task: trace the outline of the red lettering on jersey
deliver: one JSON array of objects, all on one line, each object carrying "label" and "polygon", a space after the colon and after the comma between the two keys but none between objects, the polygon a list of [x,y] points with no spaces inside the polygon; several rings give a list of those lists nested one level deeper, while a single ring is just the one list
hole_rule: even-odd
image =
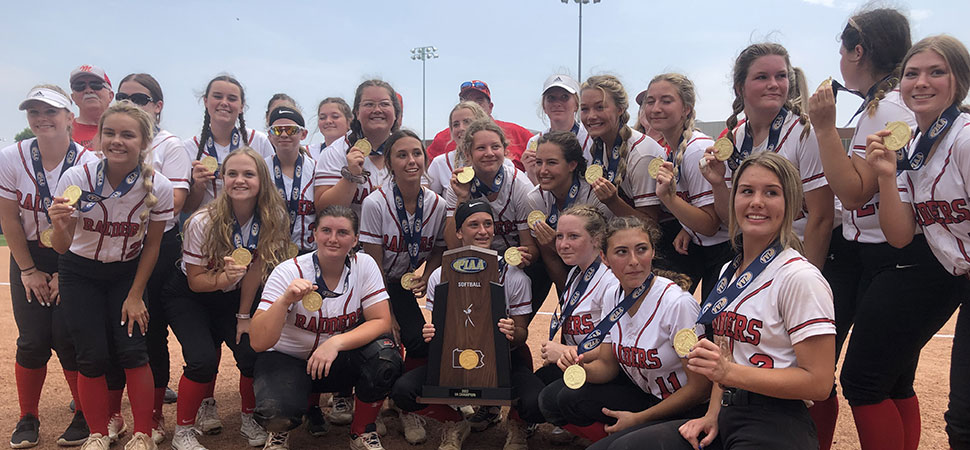
[{"label": "red lettering on jersey", "polygon": [[957,199],[950,202],[943,200],[929,200],[925,202],[917,203],[914,207],[917,213],[915,217],[920,226],[926,226],[936,224],[948,225],[951,224],[958,224],[970,218],[970,213],[967,209],[965,199]]},{"label": "red lettering on jersey", "polygon": [[363,199],[367,197],[370,192],[369,188],[359,188],[355,193],[354,197],[352,199],[352,204],[358,204],[358,205],[362,204]]},{"label": "red lettering on jersey", "polygon": [[311,215],[315,215],[315,206],[313,202],[308,200],[300,199],[298,202],[297,211],[297,215],[304,216]]},{"label": "red lettering on jersey", "polygon": [[[383,235],[383,246],[386,251],[397,253],[407,253],[407,248],[404,239],[396,235],[393,236]],[[429,252],[433,249],[434,243],[434,237],[421,236],[419,244],[419,252]]]},{"label": "red lettering on jersey", "polygon": [[876,213],[876,206],[874,203],[870,203],[856,210],[856,214],[859,218],[870,216]]},{"label": "red lettering on jersey", "polygon": [[715,317],[712,323],[714,330],[714,334],[728,337],[737,342],[742,342],[754,345],[760,344],[761,334],[760,330],[763,328],[763,321],[758,319],[750,319],[743,315],[732,311],[727,311]]},{"label": "red lettering on jersey", "polygon": [[761,332],[760,332],[763,327],[763,321],[758,319],[750,319],[748,323],[747,332],[750,338],[747,342],[751,343],[751,344],[756,346],[760,344],[761,336]]},{"label": "red lettering on jersey", "polygon": [[34,197],[31,193],[27,192],[26,196],[22,196],[22,191],[17,190],[18,201],[23,209],[31,211],[42,211],[40,203],[40,197]]},{"label": "red lettering on jersey", "polygon": [[518,231],[516,225],[513,221],[494,221],[494,232],[495,236],[504,235],[512,235]]},{"label": "red lettering on jersey", "polygon": [[673,393],[681,388],[681,384],[677,377],[676,372],[671,372],[665,381],[663,377],[657,377],[655,381],[659,388],[661,392],[662,399],[665,399]]},{"label": "red lettering on jersey", "polygon": [[564,324],[565,328],[564,332],[568,335],[585,335],[592,331],[593,326],[591,314],[587,313],[587,314],[576,315],[570,316],[568,321]]},{"label": "red lettering on jersey", "polygon": [[749,358],[749,362],[756,367],[763,368],[774,368],[774,363],[773,358],[765,354],[761,353],[756,353]]},{"label": "red lettering on jersey", "polygon": [[133,237],[138,234],[141,224],[130,222],[112,222],[98,221],[95,223],[91,218],[83,218],[82,225],[84,230],[94,232],[109,237]]},{"label": "red lettering on jersey", "polygon": [[954,213],[956,213],[954,219],[954,223],[960,223],[970,218],[970,210],[967,209],[967,203],[965,199],[959,199],[952,201],[951,205]]},{"label": "red lettering on jersey", "polygon": [[307,317],[302,314],[297,314],[295,318],[294,326],[298,328],[305,329],[306,327],[306,318]]},{"label": "red lettering on jersey", "polygon": [[637,347],[628,347],[620,345],[618,353],[619,354],[618,361],[621,365],[642,369],[658,369],[662,367],[662,363],[659,357],[656,349],[645,350]]}]

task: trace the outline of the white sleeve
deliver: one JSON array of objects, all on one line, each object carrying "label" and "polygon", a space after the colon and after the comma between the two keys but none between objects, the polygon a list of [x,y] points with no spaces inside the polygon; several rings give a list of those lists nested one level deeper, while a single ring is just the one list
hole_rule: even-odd
[{"label": "white sleeve", "polygon": [[368,244],[383,244],[382,240],[383,236],[382,229],[382,217],[381,210],[384,206],[381,200],[382,196],[380,190],[374,190],[364,200],[361,207],[360,228],[360,242]]},{"label": "white sleeve", "polygon": [[429,311],[433,311],[434,300],[435,294],[435,289],[437,285],[441,283],[441,267],[438,267],[433,271],[429,277],[426,293],[426,303],[425,308]]},{"label": "white sleeve", "polygon": [[315,181],[314,179],[315,186],[334,186],[342,179],[341,170],[346,164],[346,157],[341,157],[340,152],[333,146],[342,141],[337,141],[322,151],[316,165]]},{"label": "white sleeve", "polygon": [[791,272],[781,276],[779,288],[778,308],[793,345],[809,337],[835,333],[833,296],[830,287],[819,271],[807,262],[800,262],[798,267],[793,267]]},{"label": "white sleeve", "polygon": [[444,195],[446,206],[446,217],[454,217],[457,206],[457,196],[449,183],[445,188]]},{"label": "white sleeve", "polygon": [[389,297],[383,281],[383,278],[377,263],[368,255],[360,253],[357,256],[357,263],[360,273],[357,280],[361,280],[361,308],[365,310],[370,307],[382,301],[386,301]]},{"label": "white sleeve", "polygon": [[[710,183],[700,172],[699,163],[703,156],[703,150],[698,149],[694,151],[688,149],[685,153],[680,170],[681,174],[682,180],[686,186],[688,197],[687,202],[693,206],[699,208],[714,203],[713,189]],[[709,139],[700,140],[696,145],[703,146],[707,146],[712,143]]]},{"label": "white sleeve", "polygon": [[150,214],[150,220],[155,221],[164,222],[174,218],[174,201],[172,184],[164,175],[156,173],[153,177],[153,184],[152,193],[156,198],[157,202],[152,208]]},{"label": "white sleeve", "polygon": [[174,136],[170,136],[164,141],[160,145],[156,150],[161,152],[160,159],[161,163],[159,172],[163,174],[171,182],[173,189],[178,189],[189,190],[192,166],[189,156],[180,139]]},{"label": "white sleeve", "polygon": [[0,149],[0,198],[17,201],[17,192],[19,184],[17,180],[17,169],[21,164],[19,156],[20,148],[16,144]]},{"label": "white sleeve", "polygon": [[[431,217],[432,222],[427,225],[429,226],[433,226],[434,230],[435,241],[434,246],[441,247],[446,247],[446,242],[444,238],[444,227],[446,215],[445,208],[445,201],[440,195],[434,194],[436,198]],[[426,190],[426,195],[429,194]]]},{"label": "white sleeve", "polygon": [[205,234],[209,221],[208,214],[204,212],[195,214],[184,224],[183,233],[183,240],[182,259],[184,263],[204,267],[207,265],[208,261],[202,253],[202,249],[205,238]]},{"label": "white sleeve", "polygon": [[[901,202],[906,203],[912,203],[913,194],[910,190],[910,180],[909,175],[907,171],[903,171],[903,172],[896,176],[897,187],[899,195]],[[914,211],[915,214],[919,212]]]},{"label": "white sleeve", "polygon": [[[659,155],[651,155],[638,147],[630,151],[629,162],[624,179],[621,185],[626,186],[623,190],[629,189],[631,192],[624,192],[633,202],[635,207],[659,205],[660,201],[656,194],[656,180],[649,175],[648,168],[650,161],[655,157],[659,157]],[[659,148],[659,145],[650,139],[649,141]]]},{"label": "white sleeve", "polygon": [[828,182],[824,175],[819,153],[818,143],[814,133],[814,129],[811,129],[809,135],[803,139],[800,137],[801,127],[797,130],[793,130],[789,139],[799,139],[798,146],[798,159],[797,163],[803,185],[803,189],[806,193],[828,185]]},{"label": "white sleeve", "polygon": [[[298,277],[293,274],[295,266],[294,259],[289,259],[275,267],[267,279],[263,288],[258,306],[259,310],[267,310],[277,301],[283,296],[291,281]],[[292,308],[291,304],[288,309]]]},{"label": "white sleeve", "polygon": [[669,305],[665,315],[667,319],[665,324],[668,326],[666,338],[673,344],[675,334],[680,330],[687,328],[694,329],[696,321],[699,315],[700,307],[698,302],[693,296],[688,293],[678,289],[678,294]]},{"label": "white sleeve", "polygon": [[510,316],[518,316],[527,315],[532,312],[532,304],[531,281],[525,273],[518,268],[509,266],[504,288],[505,288],[506,301]]},{"label": "white sleeve", "polygon": [[524,172],[518,172],[516,178],[516,184],[513,186],[514,190],[510,199],[512,204],[506,206],[513,208],[514,220],[518,231],[529,231],[527,221],[528,214],[532,211],[528,198],[528,194],[534,187],[530,182],[526,181],[527,177]]}]

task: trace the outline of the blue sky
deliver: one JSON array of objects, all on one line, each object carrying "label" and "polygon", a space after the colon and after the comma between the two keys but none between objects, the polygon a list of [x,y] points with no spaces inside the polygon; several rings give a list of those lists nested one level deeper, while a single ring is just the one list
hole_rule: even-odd
[{"label": "blue sky", "polygon": [[[429,1],[164,1],[66,2],[57,0],[39,3],[17,1],[6,5],[0,28],[0,52],[6,60],[0,67],[0,144],[7,144],[26,124],[25,114],[16,108],[32,85],[51,82],[68,89],[68,73],[79,64],[101,65],[115,83],[130,72],[150,72],[161,82],[165,97],[162,126],[185,138],[199,133],[203,110],[198,98],[210,78],[224,72],[234,74],[246,87],[248,125],[263,128],[266,103],[274,92],[286,92],[298,100],[307,117],[314,115],[316,103],[326,96],[342,96],[350,102],[357,84],[366,78],[382,77],[402,93],[405,101],[404,126],[421,133],[421,63],[410,59],[410,48],[434,44],[441,57],[427,62],[427,132],[429,137],[444,127],[462,81],[481,78],[491,86],[495,117],[538,130],[547,126],[539,108],[540,87],[549,74],[561,72],[577,75],[577,5],[556,0]],[[640,0],[606,0],[583,7],[583,76],[611,72],[623,81],[632,99],[654,75],[669,71],[683,72],[696,82],[699,120],[724,120],[731,108],[730,71],[735,55],[749,43],[770,39],[787,46],[794,64],[805,68],[811,89],[828,76],[840,79],[837,36],[849,16],[862,4],[829,0],[644,1]],[[910,17],[914,42],[925,36],[946,32],[970,45],[970,2],[963,0],[893,2]],[[847,120],[859,102],[844,95],[839,102],[839,124]],[[311,121],[311,142],[322,141]]]}]

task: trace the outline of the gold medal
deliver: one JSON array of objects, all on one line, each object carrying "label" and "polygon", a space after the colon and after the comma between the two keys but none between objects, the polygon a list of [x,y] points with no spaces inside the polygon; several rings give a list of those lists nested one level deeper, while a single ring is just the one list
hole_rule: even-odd
[{"label": "gold medal", "polygon": [[40,243],[45,247],[50,248],[52,247],[52,243],[53,229],[49,228],[40,233],[39,238]]},{"label": "gold medal", "polygon": [[528,150],[532,151],[536,151],[538,143],[537,144],[537,139],[533,140],[531,140],[528,145]]},{"label": "gold medal", "polygon": [[588,166],[585,172],[584,177],[588,184],[592,185],[597,180],[603,176],[603,167],[597,164],[593,164]]},{"label": "gold medal", "polygon": [[295,243],[291,242],[289,242],[286,249],[286,259],[291,259],[297,257],[299,254],[299,248]]},{"label": "gold medal", "polygon": [[305,294],[301,301],[303,308],[309,312],[314,312],[319,311],[322,306],[323,300],[322,296],[318,292],[314,291],[310,291],[306,294]]},{"label": "gold medal", "polygon": [[827,79],[822,82],[819,86],[817,90],[821,90],[824,88],[830,88],[832,85],[832,77],[828,77]]},{"label": "gold medal", "polygon": [[206,156],[199,161],[209,172],[215,173],[218,168],[218,161],[215,157],[211,156]]},{"label": "gold medal", "polygon": [[416,275],[412,271],[404,274],[401,278],[400,282],[402,287],[406,290],[410,290],[414,287]]},{"label": "gold medal", "polygon": [[911,129],[907,123],[900,121],[894,121],[886,124],[886,129],[889,130],[891,134],[883,138],[883,143],[889,151],[896,152],[903,148],[911,140]]},{"label": "gold medal", "polygon": [[230,256],[237,265],[244,266],[248,266],[251,262],[253,258],[251,252],[245,248],[242,247],[234,249]]},{"label": "gold medal", "polygon": [[373,149],[371,144],[366,138],[362,138],[355,142],[353,147],[359,150],[365,157],[369,156]]},{"label": "gold medal", "polygon": [[722,137],[716,140],[713,146],[715,150],[715,158],[719,161],[725,161],[730,158],[734,151],[734,145],[729,138]]},{"label": "gold medal", "polygon": [[466,370],[470,370],[474,369],[478,366],[479,360],[478,353],[470,349],[466,349],[459,353],[459,365]]},{"label": "gold medal", "polygon": [[464,184],[471,182],[475,176],[475,172],[473,168],[469,166],[466,166],[458,173],[456,177],[459,183]]},{"label": "gold medal", "polygon": [[527,224],[530,229],[534,229],[537,223],[542,222],[546,220],[546,215],[542,212],[538,210],[532,210],[528,215],[527,220]]},{"label": "gold medal", "polygon": [[77,203],[80,198],[81,194],[81,190],[79,186],[75,185],[70,185],[63,191],[62,196],[68,200],[68,205],[73,205]]},{"label": "gold medal", "polygon": [[563,378],[564,384],[569,388],[574,390],[578,389],[584,385],[586,381],[586,372],[584,368],[577,364],[573,364],[564,371]]},{"label": "gold medal", "polygon": [[690,328],[686,328],[678,331],[675,335],[673,341],[673,346],[677,354],[681,357],[685,357],[698,342],[698,338],[694,330]]},{"label": "gold medal", "polygon": [[505,250],[504,257],[505,261],[510,265],[517,266],[522,263],[522,256],[520,252],[517,247],[510,247]]},{"label": "gold medal", "polygon": [[663,158],[657,157],[648,163],[648,173],[650,177],[656,179],[659,173],[659,171],[665,161]]}]

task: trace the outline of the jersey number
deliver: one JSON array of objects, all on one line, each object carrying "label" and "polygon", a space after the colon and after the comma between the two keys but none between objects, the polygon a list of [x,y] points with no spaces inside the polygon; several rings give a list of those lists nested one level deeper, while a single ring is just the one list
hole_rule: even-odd
[{"label": "jersey number", "polygon": [[876,210],[876,203],[870,203],[856,210],[856,216],[861,218],[862,217],[866,217],[875,214]]},{"label": "jersey number", "polygon": [[773,359],[769,356],[765,354],[761,353],[756,353],[749,358],[749,362],[757,367],[762,368],[774,368],[774,363]]},{"label": "jersey number", "polygon": [[671,372],[668,376],[665,381],[663,377],[657,377],[655,381],[660,389],[662,395],[662,399],[665,399],[675,392],[681,388],[679,381],[675,372]]}]

